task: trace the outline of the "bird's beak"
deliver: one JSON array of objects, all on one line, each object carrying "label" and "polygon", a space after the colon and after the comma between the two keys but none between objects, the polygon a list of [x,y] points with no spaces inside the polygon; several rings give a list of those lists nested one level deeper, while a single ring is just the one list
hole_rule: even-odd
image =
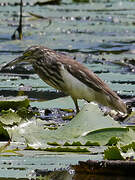
[{"label": "bird's beak", "polygon": [[21,57],[18,57],[5,65],[5,66],[2,67],[2,69],[4,69],[8,67],[10,67],[21,62],[24,62],[24,56],[19,56]]}]

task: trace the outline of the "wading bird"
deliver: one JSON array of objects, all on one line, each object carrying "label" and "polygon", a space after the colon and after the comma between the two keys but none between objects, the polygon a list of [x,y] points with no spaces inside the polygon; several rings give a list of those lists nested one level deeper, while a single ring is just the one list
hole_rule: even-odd
[{"label": "wading bird", "polygon": [[44,82],[56,89],[62,91],[67,94],[71,96],[74,102],[76,109],[77,112],[79,112],[79,108],[78,104],[77,99],[83,99],[89,102],[93,101],[103,105],[120,112],[127,113],[127,110],[126,105],[117,94],[110,89],[107,84],[102,81],[99,77],[86,67],[80,63],[76,61],[70,57],[50,49],[43,46],[33,46],[24,51],[23,55],[10,62],[2,68],[5,68],[10,67],[18,63],[25,62],[27,62],[32,65],[35,71]]}]

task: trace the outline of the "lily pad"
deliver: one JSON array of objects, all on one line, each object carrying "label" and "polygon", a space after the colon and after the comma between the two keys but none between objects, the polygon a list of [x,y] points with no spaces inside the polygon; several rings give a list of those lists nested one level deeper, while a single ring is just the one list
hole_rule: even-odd
[{"label": "lily pad", "polygon": [[124,160],[124,158],[122,156],[120,151],[117,146],[112,146],[114,147],[110,147],[104,151],[104,159],[113,160]]},{"label": "lily pad", "polygon": [[[34,148],[44,148],[42,149],[48,148],[54,144],[59,144],[58,147],[65,145],[65,142],[66,143],[71,146],[75,146],[73,142],[77,142],[77,144],[81,146],[87,144],[87,142],[90,142],[90,144],[97,145],[105,145],[111,142],[113,138],[117,139],[120,143],[126,144],[133,141],[135,138],[135,134],[133,130],[127,127],[124,127],[117,122],[113,120],[110,116],[104,116],[103,112],[99,109],[97,105],[93,104],[86,104],[78,114],[68,123],[63,126],[58,128],[58,129],[51,131],[47,129],[44,129],[43,123],[45,122],[40,119],[35,117],[34,116],[31,120],[22,122],[17,126],[8,130],[12,136],[13,140],[16,141],[21,141],[25,142],[30,146]],[[62,101],[67,103],[68,99],[69,101],[69,96],[65,98],[60,98],[60,102]],[[56,100],[49,101],[53,105],[56,101],[58,104],[58,99]],[[43,104],[47,104],[48,106],[48,102]]]},{"label": "lily pad", "polygon": [[15,97],[1,97],[0,100],[0,109],[3,110],[3,109],[6,110],[11,108],[12,109],[17,109],[21,107],[28,107],[29,105],[29,101],[27,97],[25,96],[19,96]]},{"label": "lily pad", "polygon": [[3,113],[1,117],[0,115],[0,122],[1,122],[3,126],[11,126],[16,125],[20,123],[22,119],[21,118],[17,113],[11,110],[7,110],[9,111],[6,111],[6,113]]},{"label": "lily pad", "polygon": [[112,138],[113,138],[117,139],[117,143],[118,141],[122,143],[122,144],[126,144],[133,141],[135,138],[135,134],[133,130],[129,128],[123,127],[110,127],[112,128],[108,128],[98,129],[92,132],[87,133],[83,138],[91,141],[94,140],[95,140],[95,141],[100,143],[100,145],[103,145],[110,144],[111,140],[112,142]]}]

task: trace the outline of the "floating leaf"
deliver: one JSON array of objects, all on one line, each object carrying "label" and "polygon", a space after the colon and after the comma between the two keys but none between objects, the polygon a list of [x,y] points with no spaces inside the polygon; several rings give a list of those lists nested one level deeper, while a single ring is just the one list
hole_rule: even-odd
[{"label": "floating leaf", "polygon": [[29,101],[27,97],[25,96],[18,96],[16,97],[1,97],[0,100],[0,109],[3,110],[3,109],[6,110],[11,109],[9,108],[13,109],[17,109],[21,107],[28,107],[29,105]]},{"label": "floating leaf", "polygon": [[19,124],[21,122],[22,118],[15,112],[11,110],[6,110],[8,111],[3,111],[2,114],[2,116],[0,116],[0,121],[2,124],[7,126],[8,125],[10,126],[13,125],[11,126]]},{"label": "floating leaf", "polygon": [[77,147],[78,148],[65,147],[67,148],[63,147],[57,147],[55,148],[47,148],[44,150],[48,151],[61,152],[90,152],[87,148],[83,148]]},{"label": "floating leaf", "polygon": [[94,142],[88,141],[83,145],[86,146],[99,146],[101,145],[97,142]]},{"label": "floating leaf", "polygon": [[115,145],[117,144],[120,139],[121,138],[119,138],[115,136],[113,137],[111,137],[106,145],[110,146]]},{"label": "floating leaf", "polygon": [[133,149],[135,152],[135,142],[131,142],[133,143],[130,143],[124,146],[121,146],[121,148],[122,152],[126,153],[129,149]]},{"label": "floating leaf", "polygon": [[[90,142],[89,145],[106,145],[107,143],[111,144],[111,145],[116,143],[118,139],[121,143],[126,144],[133,141],[135,138],[135,134],[133,130],[129,128],[124,127],[110,117],[108,116],[103,116],[103,114],[97,105],[90,104],[86,104],[83,108],[70,122],[61,127],[58,127],[58,129],[51,131],[46,129],[45,130],[43,125],[44,121],[41,120],[36,118],[33,118],[33,120],[25,121],[21,123],[13,129],[8,129],[8,132],[13,135],[12,136],[13,140],[17,141],[17,140],[21,141],[22,140],[31,146],[35,148],[43,148],[47,146],[47,141],[50,145],[55,142],[58,144],[69,146],[82,146],[86,144],[88,147],[88,142]],[[62,100],[61,99],[65,100],[69,98],[60,98],[60,102]],[[50,103],[52,103],[53,104],[51,100]]]},{"label": "floating leaf", "polygon": [[133,141],[135,137],[135,134],[133,130],[129,128],[123,127],[117,127],[119,128],[115,127],[115,129],[114,127],[110,128],[98,129],[96,130],[88,133],[83,137],[81,138],[85,139],[90,140],[90,141],[95,140],[95,141],[100,143],[100,145],[105,145],[111,142],[109,142],[111,139],[112,144],[113,143],[112,139],[113,141],[115,138],[115,142],[114,145],[116,142],[116,140],[118,140],[122,143],[126,144]]},{"label": "floating leaf", "polygon": [[61,145],[56,142],[47,142],[48,145],[55,146],[59,146]]},{"label": "floating leaf", "polygon": [[124,160],[123,156],[122,156],[120,151],[118,147],[117,146],[113,146],[111,147],[107,147],[109,148],[105,150],[104,153],[104,159],[111,160]]}]

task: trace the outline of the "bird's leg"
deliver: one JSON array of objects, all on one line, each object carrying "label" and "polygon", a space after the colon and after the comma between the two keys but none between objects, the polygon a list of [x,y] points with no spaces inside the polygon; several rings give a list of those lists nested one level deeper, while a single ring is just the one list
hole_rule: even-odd
[{"label": "bird's leg", "polygon": [[79,112],[79,108],[78,104],[77,99],[76,99],[72,97],[73,100],[76,108],[76,112],[78,113]]}]

